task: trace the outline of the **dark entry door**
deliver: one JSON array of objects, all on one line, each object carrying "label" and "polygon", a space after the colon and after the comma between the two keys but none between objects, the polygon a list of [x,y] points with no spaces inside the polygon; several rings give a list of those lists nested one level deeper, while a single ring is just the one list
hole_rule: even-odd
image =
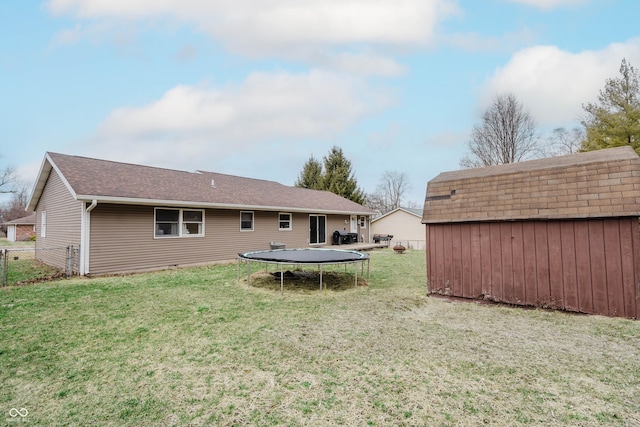
[{"label": "dark entry door", "polygon": [[326,216],[322,215],[310,215],[309,219],[310,227],[310,231],[309,240],[310,244],[326,244]]}]

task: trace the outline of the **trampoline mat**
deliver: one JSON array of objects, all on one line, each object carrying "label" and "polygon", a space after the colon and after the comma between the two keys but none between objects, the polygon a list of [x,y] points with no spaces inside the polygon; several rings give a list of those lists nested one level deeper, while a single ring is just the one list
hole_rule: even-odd
[{"label": "trampoline mat", "polygon": [[288,263],[334,263],[362,261],[368,259],[369,255],[361,252],[345,250],[329,249],[310,249],[279,249],[241,253],[238,255],[242,258],[251,260]]}]

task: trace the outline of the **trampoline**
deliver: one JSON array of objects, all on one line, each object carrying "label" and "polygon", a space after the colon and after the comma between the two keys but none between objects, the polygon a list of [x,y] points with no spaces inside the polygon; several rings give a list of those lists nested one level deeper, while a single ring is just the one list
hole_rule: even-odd
[{"label": "trampoline", "polygon": [[242,253],[238,253],[238,282],[240,279],[240,263],[245,262],[247,266],[247,285],[250,286],[251,263],[256,262],[270,264],[276,264],[280,266],[280,288],[282,294],[284,280],[283,265],[318,265],[319,271],[319,289],[321,293],[323,288],[322,277],[322,265],[329,265],[344,264],[346,269],[346,264],[354,264],[355,280],[355,287],[357,287],[358,271],[358,263],[364,271],[364,263],[367,262],[367,282],[369,281],[370,263],[370,259],[369,255],[361,252],[350,250],[327,249],[313,248],[303,248],[299,249],[277,249],[257,251]]}]

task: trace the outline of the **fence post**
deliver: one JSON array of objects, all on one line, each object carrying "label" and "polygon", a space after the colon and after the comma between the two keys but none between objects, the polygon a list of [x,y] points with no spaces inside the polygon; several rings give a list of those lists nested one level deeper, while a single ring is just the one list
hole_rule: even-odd
[{"label": "fence post", "polygon": [[65,277],[68,278],[71,276],[72,272],[73,246],[67,246],[66,250],[67,250],[66,254],[65,271]]},{"label": "fence post", "polygon": [[7,282],[7,271],[8,265],[7,260],[6,249],[1,249],[0,252],[0,285],[2,286],[6,286]]}]

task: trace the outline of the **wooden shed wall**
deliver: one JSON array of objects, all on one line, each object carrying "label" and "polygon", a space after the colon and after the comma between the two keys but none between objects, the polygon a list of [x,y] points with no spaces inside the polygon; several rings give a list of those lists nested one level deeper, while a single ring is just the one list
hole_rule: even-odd
[{"label": "wooden shed wall", "polygon": [[633,318],[640,318],[640,238],[637,217],[607,219],[455,223],[426,225],[427,251],[427,269],[429,293],[468,298],[483,299],[520,305],[555,308],[578,312]]}]

